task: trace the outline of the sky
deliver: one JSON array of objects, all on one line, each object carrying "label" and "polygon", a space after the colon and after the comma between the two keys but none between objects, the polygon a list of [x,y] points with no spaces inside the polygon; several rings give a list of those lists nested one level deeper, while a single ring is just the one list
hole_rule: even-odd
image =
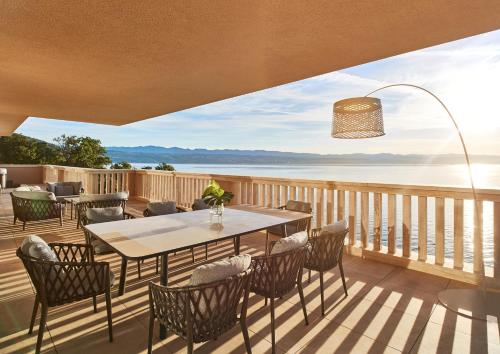
[{"label": "sky", "polygon": [[360,140],[331,139],[332,107],[335,101],[345,98],[365,95],[371,91],[388,84],[405,83],[422,86],[436,94],[449,108],[462,129],[470,154],[500,155],[500,110],[495,108],[500,102],[500,30],[369,63],[206,105],[130,124],[121,127],[36,118],[31,116],[16,132],[48,141],[62,134],[94,137],[100,139],[105,146],[136,146],[143,145],[174,146],[186,148],[271,150],[330,154],[355,153],[414,153],[421,154],[462,153],[461,144],[451,122],[443,109],[433,97],[419,90],[403,87],[384,89],[373,96],[382,99],[386,136]]}]

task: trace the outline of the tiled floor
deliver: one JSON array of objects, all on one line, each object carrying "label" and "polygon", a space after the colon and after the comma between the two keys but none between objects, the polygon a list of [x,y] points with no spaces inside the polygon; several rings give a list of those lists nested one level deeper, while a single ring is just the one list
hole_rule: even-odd
[{"label": "tiled floor", "polygon": [[[458,316],[437,304],[437,294],[440,290],[458,285],[447,280],[388,265],[346,256],[344,263],[349,296],[344,297],[338,271],[328,272],[325,277],[327,312],[325,318],[320,315],[319,280],[314,271],[310,283],[304,277],[304,288],[310,324],[305,326],[298,296],[295,292],[277,302],[277,343],[279,352],[298,353],[394,353],[398,352],[427,353],[500,353],[499,327],[495,319],[489,322],[477,321]],[[146,352],[148,311],[147,282],[159,280],[154,271],[154,261],[147,261],[143,267],[143,278],[139,281],[135,264],[130,263],[126,293],[119,298],[114,287],[113,294],[114,343],[108,343],[104,300],[99,298],[99,312],[94,315],[90,299],[49,310],[47,329],[44,336],[43,353],[139,353]],[[75,228],[75,223],[67,217],[63,228],[56,220],[30,223],[24,233],[20,225],[12,225],[12,214],[9,196],[4,194],[0,199],[0,353],[25,353],[34,351],[37,330],[29,337],[27,331],[34,298],[33,290],[21,263],[15,256],[15,250],[26,235],[36,233],[48,241],[62,241],[83,242],[83,233]],[[269,309],[258,296],[250,296],[248,323],[253,353],[270,353],[270,328]],[[217,340],[195,346],[197,352],[244,353],[243,338],[237,326]],[[203,261],[204,249],[200,248],[197,253],[197,264],[191,264],[189,253],[185,252],[170,258],[170,284],[181,284],[187,280],[193,268]],[[176,336],[171,334],[166,340],[155,339],[154,353],[186,352],[185,342]],[[256,233],[242,239],[242,251],[254,254],[263,253],[264,234]],[[233,245],[228,242],[210,247],[209,254],[211,260],[231,255]],[[114,272],[119,275],[119,258],[109,255],[98,258],[110,262]],[[140,216],[145,205],[131,201],[128,210]]]}]

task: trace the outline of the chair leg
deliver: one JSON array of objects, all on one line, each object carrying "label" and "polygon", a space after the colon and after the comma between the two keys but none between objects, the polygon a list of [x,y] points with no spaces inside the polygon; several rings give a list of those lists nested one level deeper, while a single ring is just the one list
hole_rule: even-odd
[{"label": "chair leg", "polygon": [[305,321],[305,324],[308,325],[308,319],[306,307],[305,300],[303,292],[301,280],[297,284],[299,295],[301,302],[303,312]]},{"label": "chair leg", "polygon": [[159,272],[159,257],[156,257],[156,274],[160,273]]},{"label": "chair leg", "polygon": [[195,258],[194,249],[192,246],[191,250],[192,258],[192,263],[196,262],[195,261]]},{"label": "chair leg", "polygon": [[39,327],[35,353],[38,354],[40,353],[42,344],[44,331],[46,323],[47,315],[48,310],[46,306],[42,304],[41,313],[41,315]]},{"label": "chair leg", "polygon": [[97,313],[97,301],[96,296],[93,296],[93,303],[94,313]]},{"label": "chair leg", "polygon": [[154,315],[153,311],[150,310],[149,328],[148,341],[148,354],[151,354],[152,352],[152,345],[154,329]]},{"label": "chair leg", "polygon": [[189,339],[188,340],[187,346],[188,344],[187,352],[188,354],[192,354],[193,352],[193,339],[191,338]]},{"label": "chair leg", "polygon": [[345,295],[348,296],[348,294],[345,279],[343,268],[342,261],[340,260],[339,264],[338,264],[341,276],[341,277],[343,284]]},{"label": "chair leg", "polygon": [[29,329],[28,334],[32,334],[34,325],[36,319],[36,315],[38,310],[39,300],[38,301],[38,296],[36,296],[33,308],[31,320]]},{"label": "chair leg", "polygon": [[25,231],[26,227],[26,221],[23,221],[23,227],[22,225],[23,231]]},{"label": "chair leg", "polygon": [[208,244],[205,244],[205,260],[209,259],[208,258]]},{"label": "chair leg", "polygon": [[308,272],[308,282],[310,285],[311,279],[311,269],[309,269]]},{"label": "chair leg", "polygon": [[267,306],[268,302],[268,298],[266,296],[265,298],[265,302],[264,306]]},{"label": "chair leg", "polygon": [[325,314],[324,296],[324,286],[323,271],[321,271],[319,272],[320,280],[320,290],[321,304],[322,316],[326,315]]},{"label": "chair leg", "polygon": [[270,303],[271,311],[270,309],[271,318],[272,346],[272,353],[275,354],[276,352],[276,348],[275,327],[275,313],[274,300],[274,296],[271,296],[270,299]]},{"label": "chair leg", "polygon": [[246,319],[240,319],[240,325],[241,329],[244,339],[247,354],[251,354],[252,353],[251,349],[250,338],[249,340],[248,330],[246,322]]},{"label": "chair leg", "polygon": [[141,271],[140,260],[137,261],[138,273],[138,279],[141,279]]},{"label": "chair leg", "polygon": [[63,219],[62,214],[59,219],[60,223],[61,228],[63,225]]},{"label": "chair leg", "polygon": [[111,298],[110,291],[108,288],[105,295],[106,303],[107,317],[108,325],[109,341],[112,342],[113,342],[112,322],[112,311]]},{"label": "chair leg", "polygon": [[268,255],[268,249],[269,237],[269,233],[266,229],[266,234],[265,249],[265,254]]},{"label": "chair leg", "polygon": [[14,217],[13,223],[15,226],[17,219],[17,217]]}]

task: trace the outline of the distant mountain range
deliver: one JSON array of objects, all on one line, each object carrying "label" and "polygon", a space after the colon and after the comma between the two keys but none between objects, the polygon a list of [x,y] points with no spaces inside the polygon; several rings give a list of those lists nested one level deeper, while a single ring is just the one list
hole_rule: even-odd
[{"label": "distant mountain range", "polygon": [[[378,154],[327,154],[300,153],[258,150],[229,150],[187,149],[176,147],[167,148],[158,146],[139,146],[135,147],[107,147],[107,153],[114,162],[125,161],[133,163],[152,163],[165,162],[169,163],[214,164],[282,164],[286,165],[335,164],[343,165],[348,164],[459,164],[465,163],[464,156],[459,154],[428,155],[408,154],[409,155],[384,153]],[[492,155],[478,155],[471,157],[473,163],[500,164],[500,156]]]}]

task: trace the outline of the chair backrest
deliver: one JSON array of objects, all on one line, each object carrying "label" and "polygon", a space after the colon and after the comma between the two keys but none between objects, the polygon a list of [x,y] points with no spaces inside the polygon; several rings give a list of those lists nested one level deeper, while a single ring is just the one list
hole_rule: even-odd
[{"label": "chair backrest", "polygon": [[342,231],[333,233],[329,232],[323,233],[310,239],[311,247],[309,248],[306,263],[306,268],[317,270],[322,270],[322,271],[331,269],[337,266],[342,257],[345,240],[345,238],[348,232],[348,228]]},{"label": "chair backrest", "polygon": [[177,213],[178,211],[175,201],[168,201],[164,202],[151,202],[147,204],[147,208],[144,210],[143,215],[146,217],[152,216],[167,215]]},{"label": "chair backrest", "polygon": [[288,200],[285,207],[286,210],[295,211],[306,213],[312,213],[312,210],[311,203],[307,202],[292,200]]},{"label": "chair backrest", "polygon": [[100,200],[81,201],[76,204],[77,214],[79,218],[78,222],[79,222],[81,226],[85,226],[88,222],[86,215],[86,210],[89,208],[101,208],[116,207],[121,206],[124,212],[126,207],[127,199],[98,199]]},{"label": "chair backrest", "polygon": [[[15,253],[22,261],[25,268],[35,288],[40,301],[50,306],[55,306],[69,303],[87,298],[104,293],[109,284],[109,264],[105,262],[96,262],[90,261],[92,256],[92,251],[83,257],[89,257],[83,262],[56,262],[40,260],[26,255],[18,248]],[[59,259],[68,257],[67,250],[63,251],[59,248],[49,244],[55,252]]]},{"label": "chair backrest", "polygon": [[159,322],[178,335],[185,338],[192,334],[193,342],[198,343],[217,338],[233,326],[238,321],[238,306],[243,295],[243,304],[241,310],[246,316],[246,311],[250,281],[252,270],[248,270],[223,280],[197,286],[173,287],[165,287],[151,282],[149,286],[150,300],[150,310],[154,312]]},{"label": "chair backrest", "polygon": [[303,246],[286,252],[264,256],[252,257],[252,266],[254,274],[251,286],[251,291],[263,296],[276,298],[284,295],[296,287],[297,280],[302,274],[302,270],[306,257],[307,246]]},{"label": "chair backrest", "polygon": [[210,208],[205,202],[203,199],[195,199],[192,205],[192,209],[193,211],[200,210],[208,209]]}]

